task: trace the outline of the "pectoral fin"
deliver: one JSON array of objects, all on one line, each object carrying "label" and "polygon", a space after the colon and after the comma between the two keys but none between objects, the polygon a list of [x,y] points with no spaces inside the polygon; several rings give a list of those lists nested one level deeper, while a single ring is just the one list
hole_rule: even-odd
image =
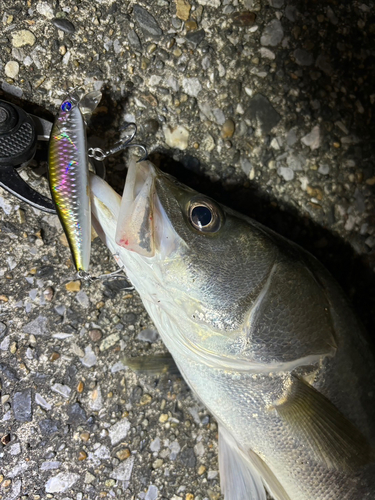
[{"label": "pectoral fin", "polygon": [[219,463],[221,488],[225,500],[266,500],[266,493],[260,476],[249,460],[247,460],[246,456],[238,447],[234,440],[224,428],[219,427]]},{"label": "pectoral fin", "polygon": [[152,376],[166,374],[176,375],[180,375],[180,372],[172,357],[168,352],[164,354],[160,354],[148,355],[136,357],[127,357],[123,359],[123,364],[128,367],[132,370],[137,373],[150,375]]},{"label": "pectoral fin", "polygon": [[275,406],[277,412],[284,421],[289,424],[294,435],[306,449],[310,449],[317,461],[325,463],[327,467],[341,471],[354,471],[359,467],[371,461],[371,450],[365,438],[357,428],[323,395],[302,380],[295,378],[290,391],[283,402]]}]

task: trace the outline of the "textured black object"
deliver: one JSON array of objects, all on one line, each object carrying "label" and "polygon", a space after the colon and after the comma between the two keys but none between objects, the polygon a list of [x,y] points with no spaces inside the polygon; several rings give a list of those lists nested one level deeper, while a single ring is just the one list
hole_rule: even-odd
[{"label": "textured black object", "polygon": [[10,165],[17,166],[28,161],[34,156],[36,148],[36,134],[32,119],[19,107],[1,100],[0,101],[0,165]]},{"label": "textured black object", "polygon": [[28,123],[23,123],[19,129],[13,134],[8,134],[1,138],[0,147],[0,158],[5,159],[11,159],[15,156],[25,153],[32,143],[33,137],[33,131],[32,126]]},{"label": "textured black object", "polygon": [[27,184],[19,175],[15,168],[30,161],[34,156],[36,149],[37,136],[35,126],[31,117],[19,107],[0,99],[0,185],[19,198],[37,208],[51,213],[55,213],[55,209],[51,201],[41,195]]},{"label": "textured black object", "polygon": [[69,20],[65,19],[58,18],[54,18],[53,20],[52,18],[52,23],[59,29],[65,32],[72,34],[75,32],[75,28],[74,26]]}]

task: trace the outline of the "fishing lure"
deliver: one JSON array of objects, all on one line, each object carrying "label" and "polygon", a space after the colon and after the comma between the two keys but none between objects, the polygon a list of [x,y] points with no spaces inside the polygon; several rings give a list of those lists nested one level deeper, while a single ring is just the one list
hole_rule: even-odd
[{"label": "fishing lure", "polygon": [[87,272],[89,267],[91,244],[91,220],[89,174],[89,162],[87,149],[86,126],[86,120],[92,113],[97,106],[101,98],[101,92],[95,91],[86,95],[82,98],[75,92],[68,94],[61,104],[59,113],[55,121],[51,134],[49,146],[49,182],[52,196],[56,209],[69,243],[76,269],[83,277]]},{"label": "fishing lure", "polygon": [[49,146],[49,182],[53,200],[69,244],[79,277],[85,279],[94,279],[88,273],[91,245],[91,216],[89,178],[89,157],[101,162],[109,156],[117,153],[126,148],[135,147],[141,148],[144,154],[140,161],[144,160],[147,156],[147,149],[141,144],[130,144],[137,132],[137,127],[135,123],[127,123],[122,130],[132,127],[132,132],[106,152],[99,148],[91,148],[87,151],[86,121],[91,115],[101,100],[102,94],[98,91],[94,91],[80,98],[76,92],[71,92],[63,101],[52,130]]}]

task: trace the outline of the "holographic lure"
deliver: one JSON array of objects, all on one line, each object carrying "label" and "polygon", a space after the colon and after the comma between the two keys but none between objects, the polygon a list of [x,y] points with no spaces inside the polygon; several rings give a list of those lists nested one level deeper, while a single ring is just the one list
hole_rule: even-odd
[{"label": "holographic lure", "polygon": [[101,98],[101,92],[94,91],[81,98],[74,92],[70,93],[62,102],[59,113],[52,129],[49,147],[49,182],[53,200],[59,217],[68,240],[77,271],[84,277],[89,267],[91,244],[91,216],[89,178],[89,164],[87,148],[86,127],[86,118],[93,113]]}]

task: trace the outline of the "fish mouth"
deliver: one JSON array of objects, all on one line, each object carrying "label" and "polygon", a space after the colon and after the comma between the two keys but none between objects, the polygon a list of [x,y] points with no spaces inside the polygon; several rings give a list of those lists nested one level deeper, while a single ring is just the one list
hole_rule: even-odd
[{"label": "fish mouth", "polygon": [[128,171],[122,199],[116,233],[116,243],[120,246],[145,257],[153,257],[157,255],[164,258],[173,251],[176,234],[161,204],[156,191],[156,180],[161,178],[164,174],[148,161],[136,163],[135,160],[131,160]]}]

